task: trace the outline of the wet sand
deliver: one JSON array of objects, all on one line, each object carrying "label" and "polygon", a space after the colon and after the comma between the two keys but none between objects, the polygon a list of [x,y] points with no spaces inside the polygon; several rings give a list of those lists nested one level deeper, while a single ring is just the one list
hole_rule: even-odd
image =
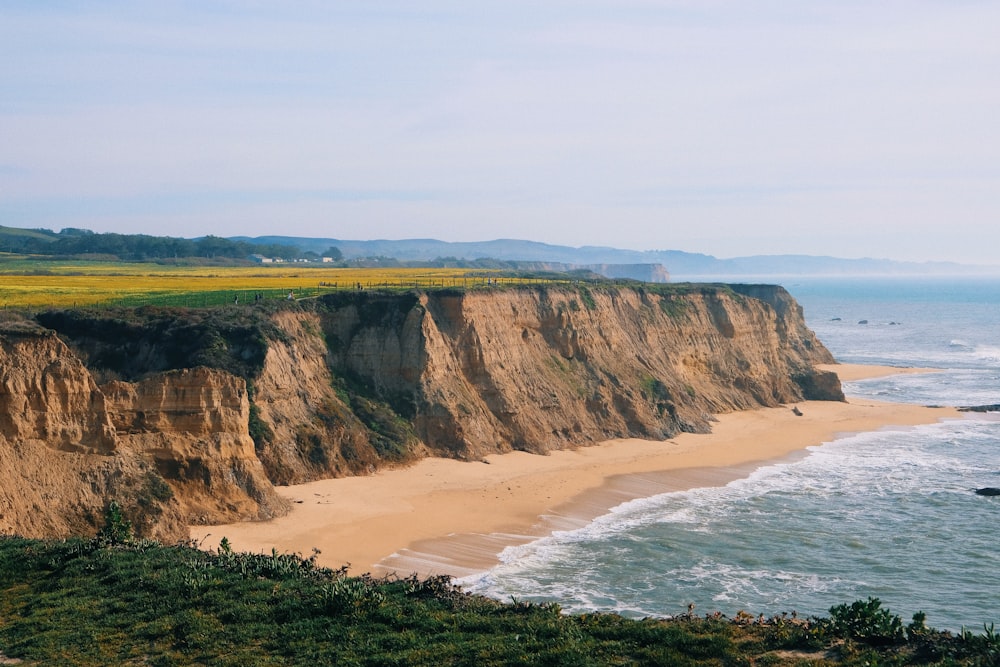
[{"label": "wet sand", "polygon": [[[294,504],[291,514],[271,521],[192,527],[191,536],[206,548],[215,548],[224,535],[236,550],[256,552],[295,552],[307,556],[319,548],[319,563],[334,568],[349,564],[351,573],[440,575],[464,576],[491,568],[503,548],[558,530],[577,527],[629,499],[705,486],[718,486],[747,475],[762,464],[805,454],[807,449],[845,434],[929,423],[962,416],[956,410],[852,399],[848,403],[811,401],[797,404],[803,415],[794,415],[791,405],[719,415],[711,434],[681,434],[667,441],[623,439],[542,456],[517,452],[489,456],[483,463],[430,458],[403,469],[382,471],[370,476],[325,480],[277,489]],[[835,365],[824,367],[837,372],[844,381],[902,373],[934,371],[877,366]]]}]

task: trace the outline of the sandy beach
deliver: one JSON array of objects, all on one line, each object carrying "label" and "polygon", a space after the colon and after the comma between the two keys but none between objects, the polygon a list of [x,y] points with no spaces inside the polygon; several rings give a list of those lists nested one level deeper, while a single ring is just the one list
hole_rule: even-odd
[{"label": "sandy beach", "polygon": [[[410,467],[360,477],[332,479],[277,489],[294,504],[289,515],[272,521],[192,527],[190,536],[207,548],[215,548],[224,535],[236,550],[270,553],[271,549],[308,555],[318,548],[320,564],[335,568],[349,563],[351,573],[439,575],[463,576],[491,568],[502,548],[557,530],[578,526],[627,500],[672,491],[723,484],[744,476],[763,463],[805,454],[805,448],[833,440],[843,434],[909,426],[962,417],[956,410],[852,399],[848,402],[803,402],[796,405],[803,415],[793,414],[792,405],[719,415],[711,434],[681,434],[667,441],[617,440],[543,456],[516,452],[492,456],[480,463],[435,458],[425,459]],[[929,372],[933,370],[874,366],[830,365],[844,381],[902,373]]]}]

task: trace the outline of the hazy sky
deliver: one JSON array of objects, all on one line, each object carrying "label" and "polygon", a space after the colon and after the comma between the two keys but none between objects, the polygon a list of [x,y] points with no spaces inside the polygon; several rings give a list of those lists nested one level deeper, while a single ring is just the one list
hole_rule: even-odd
[{"label": "hazy sky", "polygon": [[182,236],[278,234],[356,239],[428,237],[461,241],[520,238],[560,244],[684,250],[726,257],[780,252],[1000,264],[1000,1],[562,0],[235,2],[30,2],[0,4],[0,225]]}]

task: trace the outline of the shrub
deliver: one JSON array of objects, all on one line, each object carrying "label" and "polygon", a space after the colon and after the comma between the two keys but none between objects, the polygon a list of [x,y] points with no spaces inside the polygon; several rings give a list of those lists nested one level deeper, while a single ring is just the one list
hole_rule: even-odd
[{"label": "shrub", "polygon": [[250,404],[248,426],[248,431],[255,445],[255,450],[259,453],[263,451],[269,443],[273,442],[274,433],[270,426],[260,416],[260,411],[257,405],[251,401]]},{"label": "shrub", "polygon": [[133,537],[133,533],[131,523],[125,518],[119,503],[113,499],[109,502],[105,512],[105,525],[99,532],[97,538],[100,542],[110,545],[118,545],[127,543],[131,541]]},{"label": "shrub", "polygon": [[386,602],[386,597],[377,583],[367,576],[349,578],[341,576],[328,583],[319,586],[318,595],[320,604],[325,612],[333,614],[341,614],[362,613],[377,608]]},{"label": "shrub", "polygon": [[662,312],[668,317],[672,319],[679,319],[683,317],[690,306],[690,302],[684,299],[671,295],[660,299],[659,306]]},{"label": "shrub", "polygon": [[881,607],[881,600],[871,597],[866,601],[857,600],[849,605],[844,604],[831,607],[829,622],[835,634],[871,645],[884,645],[897,643],[904,640],[904,629],[900,617]]},{"label": "shrub", "polygon": [[641,379],[640,383],[642,391],[650,400],[670,400],[671,396],[669,390],[662,381],[650,375],[644,375]]}]

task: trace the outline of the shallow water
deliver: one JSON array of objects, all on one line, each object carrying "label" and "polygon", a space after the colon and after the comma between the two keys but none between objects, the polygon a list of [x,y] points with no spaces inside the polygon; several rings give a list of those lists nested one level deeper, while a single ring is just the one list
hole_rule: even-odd
[{"label": "shallow water", "polygon": [[[1000,420],[996,414],[974,414],[967,419],[911,428],[859,434],[816,447],[799,460],[766,466],[730,484],[633,500],[586,525],[504,550],[501,566],[464,582],[470,590],[503,598],[558,602],[566,611],[613,611],[632,616],[661,616],[684,612],[692,603],[699,612],[827,614],[830,606],[873,596],[907,620],[915,611],[926,611],[929,624],[940,629],[980,628],[984,622],[1000,623],[1000,577],[995,566],[995,529],[1000,512],[1000,499],[974,495],[977,486],[1000,486]],[[844,384],[848,395],[922,404],[963,405],[1000,403],[1000,280],[846,280],[801,282],[785,285],[804,307],[807,321],[841,362],[941,368],[940,373],[899,376]]]}]

